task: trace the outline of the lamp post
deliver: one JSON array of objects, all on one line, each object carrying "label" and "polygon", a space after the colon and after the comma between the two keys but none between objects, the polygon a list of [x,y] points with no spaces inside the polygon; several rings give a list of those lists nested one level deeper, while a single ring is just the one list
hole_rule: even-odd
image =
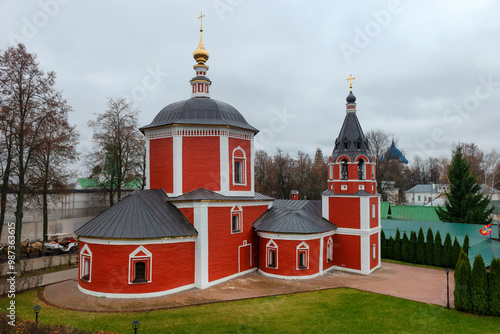
[{"label": "lamp post", "polygon": [[35,305],[34,308],[33,307],[36,317],[36,324],[38,321],[38,313],[40,312],[41,308],[41,306],[37,305]]},{"label": "lamp post", "polygon": [[447,307],[445,307],[449,310],[450,309],[449,294],[449,275],[450,269],[448,268],[446,269],[447,279]]},{"label": "lamp post", "polygon": [[139,327],[140,323],[138,320],[134,320],[132,323],[132,328],[134,329],[134,333],[137,334],[137,331]]}]

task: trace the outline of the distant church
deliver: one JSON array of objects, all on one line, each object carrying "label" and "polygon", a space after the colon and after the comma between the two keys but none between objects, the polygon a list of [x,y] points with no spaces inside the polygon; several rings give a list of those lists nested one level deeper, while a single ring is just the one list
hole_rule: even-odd
[{"label": "distant church", "polygon": [[310,279],[331,270],[343,270],[368,275],[380,266],[380,196],[376,194],[375,159],[371,154],[356,114],[356,98],[351,89],[347,99],[345,119],[328,162],[328,189],[322,193],[322,200],[314,201],[298,200],[298,194],[292,194],[292,200],[276,200],[254,191],[254,136],[258,133],[232,105],[209,98],[211,82],[207,75],[209,54],[204,47],[200,28],[200,43],[194,54],[196,76],[191,79],[192,92],[190,99],[172,103],[159,112],[152,122],[140,129],[147,139],[147,190],[135,191],[76,231],[80,241],[79,290],[90,295],[115,298],[135,298],[161,296],[193,288],[203,289],[256,270],[267,276],[286,279]]}]

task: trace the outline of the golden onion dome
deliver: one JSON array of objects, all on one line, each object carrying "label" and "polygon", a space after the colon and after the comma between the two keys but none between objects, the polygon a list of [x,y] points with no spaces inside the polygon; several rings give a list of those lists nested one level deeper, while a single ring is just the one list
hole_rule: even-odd
[{"label": "golden onion dome", "polygon": [[193,57],[198,64],[205,64],[205,62],[209,59],[209,55],[208,51],[204,48],[202,37],[202,33],[203,31],[204,30],[200,29],[200,42],[198,47],[193,53]]}]

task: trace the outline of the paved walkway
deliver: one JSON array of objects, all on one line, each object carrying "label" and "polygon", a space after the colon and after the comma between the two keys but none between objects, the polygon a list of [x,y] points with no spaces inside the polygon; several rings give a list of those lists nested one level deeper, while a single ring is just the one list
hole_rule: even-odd
[{"label": "paved walkway", "polygon": [[[138,299],[123,299],[99,298],[86,295],[80,292],[77,287],[77,272],[73,270],[68,274],[72,279],[47,286],[44,292],[44,297],[50,304],[64,308],[82,311],[113,312],[120,311],[139,311],[170,308],[268,296],[342,287],[346,287],[378,293],[421,302],[446,306],[446,275],[445,270],[424,268],[387,263],[383,263],[382,268],[368,276],[359,275],[336,271],[332,271],[320,277],[308,280],[286,280],[267,277],[256,272],[245,275],[203,290],[193,289],[183,292],[161,297]],[[452,270],[449,275],[450,283],[450,302],[453,307],[454,274]]]}]

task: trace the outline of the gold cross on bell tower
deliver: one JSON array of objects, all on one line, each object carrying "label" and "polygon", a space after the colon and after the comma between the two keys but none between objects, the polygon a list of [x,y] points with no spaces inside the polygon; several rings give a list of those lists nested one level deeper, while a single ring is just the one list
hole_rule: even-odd
[{"label": "gold cross on bell tower", "polygon": [[349,81],[350,87],[350,91],[352,91],[352,83],[354,79],[355,81],[355,77],[352,77],[352,74],[349,75],[351,76],[347,79],[345,80]]},{"label": "gold cross on bell tower", "polygon": [[202,28],[202,21],[203,17],[204,17],[206,16],[202,14],[202,10],[201,13],[200,17],[198,17],[200,20],[200,31],[204,30]]}]

